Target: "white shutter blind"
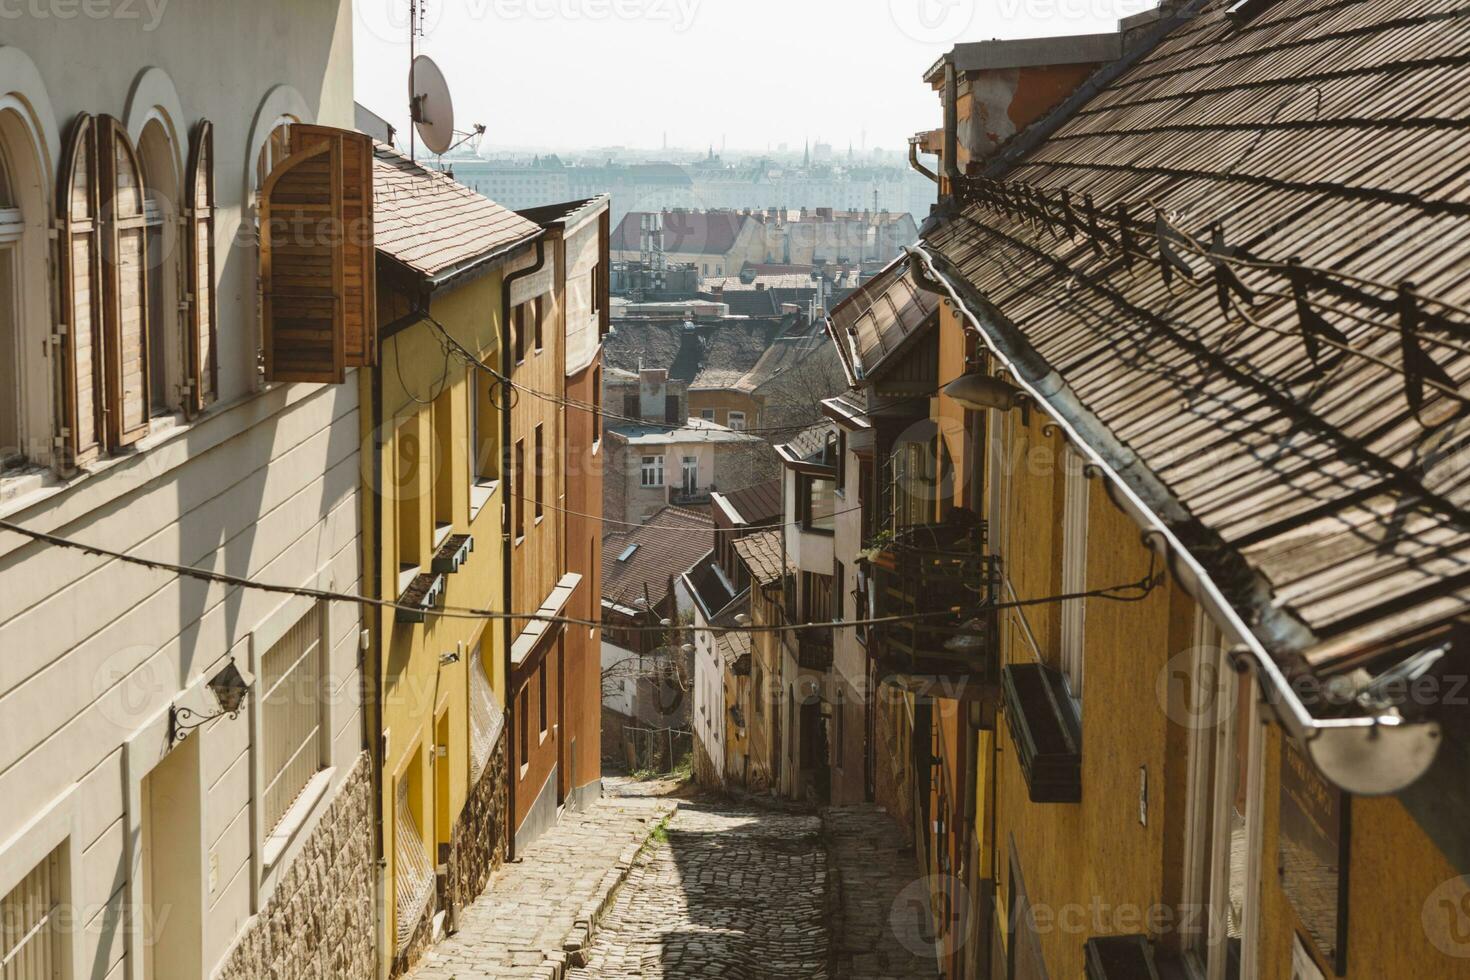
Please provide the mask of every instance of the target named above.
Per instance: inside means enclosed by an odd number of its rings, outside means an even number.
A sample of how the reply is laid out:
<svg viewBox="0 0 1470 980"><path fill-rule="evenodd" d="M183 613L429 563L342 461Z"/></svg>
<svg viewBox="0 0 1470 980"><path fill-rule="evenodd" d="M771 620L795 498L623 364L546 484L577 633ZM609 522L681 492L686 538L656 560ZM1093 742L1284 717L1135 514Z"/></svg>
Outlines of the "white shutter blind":
<svg viewBox="0 0 1470 980"><path fill-rule="evenodd" d="M408 780L401 780L397 786L394 827L396 936L397 948L400 952L406 947L433 893L435 881L434 870L417 824L413 817L408 797Z"/></svg>
<svg viewBox="0 0 1470 980"><path fill-rule="evenodd" d="M61 903L61 861L59 852L54 851L0 900L0 977L4 980L53 980L60 977L63 964L60 945L61 934L56 915Z"/></svg>
<svg viewBox="0 0 1470 980"><path fill-rule="evenodd" d="M320 696L321 608L318 604L291 628L262 658L260 683L262 692L265 791L264 796L264 827L274 828L313 775L321 769L321 700Z"/></svg>
<svg viewBox="0 0 1470 980"><path fill-rule="evenodd" d="M469 708L471 723L471 778L474 783L483 775L503 726L503 710L490 684L480 651L477 649L469 666L470 679Z"/></svg>

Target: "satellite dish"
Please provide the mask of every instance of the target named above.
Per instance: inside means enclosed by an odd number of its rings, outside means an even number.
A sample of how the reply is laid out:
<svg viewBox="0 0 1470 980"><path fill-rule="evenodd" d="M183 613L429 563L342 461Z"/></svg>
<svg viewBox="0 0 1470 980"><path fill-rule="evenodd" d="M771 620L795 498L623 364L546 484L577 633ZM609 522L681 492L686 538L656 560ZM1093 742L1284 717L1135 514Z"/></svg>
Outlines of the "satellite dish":
<svg viewBox="0 0 1470 980"><path fill-rule="evenodd" d="M410 73L411 116L418 134L427 148L435 154L444 154L453 144L453 112L448 85L438 65L426 55L419 55L413 60Z"/></svg>

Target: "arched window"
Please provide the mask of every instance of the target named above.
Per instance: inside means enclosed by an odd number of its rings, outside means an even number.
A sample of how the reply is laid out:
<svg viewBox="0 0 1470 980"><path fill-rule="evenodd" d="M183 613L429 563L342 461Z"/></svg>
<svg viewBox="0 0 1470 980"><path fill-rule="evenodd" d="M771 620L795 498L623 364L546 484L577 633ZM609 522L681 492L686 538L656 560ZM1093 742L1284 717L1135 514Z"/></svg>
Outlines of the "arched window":
<svg viewBox="0 0 1470 980"><path fill-rule="evenodd" d="M0 480L20 479L25 471L39 480L35 465L50 462L53 443L54 393L48 370L47 347L55 327L49 264L51 215L49 186L53 176L44 163L43 141L24 100L14 96L0 97Z"/></svg>
<svg viewBox="0 0 1470 980"><path fill-rule="evenodd" d="M58 206L60 225L60 335L62 354L62 439L71 466L82 463L98 454L102 443L102 344L100 227L96 181L96 123L90 115L82 114L72 123L60 171Z"/></svg>
<svg viewBox="0 0 1470 980"><path fill-rule="evenodd" d="M106 342L107 433L112 447L131 445L148 432L152 406L148 319L149 300L148 229L142 171L133 147L121 122L105 115L98 120L98 186L102 197L104 281L104 323Z"/></svg>
<svg viewBox="0 0 1470 980"><path fill-rule="evenodd" d="M23 216L11 188L10 171L3 145L0 145L0 474L25 463L23 414L20 381L21 352L19 331L23 318L20 310L19 265L21 249L17 247L24 230Z"/></svg>
<svg viewBox="0 0 1470 980"><path fill-rule="evenodd" d="M187 251L187 290L189 297L189 394L185 407L194 412L201 411L218 397L218 380L216 346L217 307L215 286L214 223L215 190L212 124L203 120L193 132L187 175L188 246Z"/></svg>
<svg viewBox="0 0 1470 980"><path fill-rule="evenodd" d="M166 415L182 406L184 348L180 308L179 212L182 195L173 142L162 121L155 117L144 126L138 142L138 155L144 182L144 221L146 245L146 283L147 289L146 328L150 401L150 416Z"/></svg>

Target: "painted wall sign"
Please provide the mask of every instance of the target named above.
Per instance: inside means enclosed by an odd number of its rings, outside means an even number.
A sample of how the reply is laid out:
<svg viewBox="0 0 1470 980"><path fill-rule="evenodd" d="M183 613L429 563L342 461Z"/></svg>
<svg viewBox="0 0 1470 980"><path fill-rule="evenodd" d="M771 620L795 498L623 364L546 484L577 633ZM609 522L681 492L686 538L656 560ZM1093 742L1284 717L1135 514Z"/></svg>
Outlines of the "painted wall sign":
<svg viewBox="0 0 1470 980"><path fill-rule="evenodd" d="M1280 788L1280 823L1278 866L1282 888L1323 959L1341 976L1346 975L1347 849L1349 838L1349 808L1347 795L1330 785L1290 738L1283 740Z"/></svg>

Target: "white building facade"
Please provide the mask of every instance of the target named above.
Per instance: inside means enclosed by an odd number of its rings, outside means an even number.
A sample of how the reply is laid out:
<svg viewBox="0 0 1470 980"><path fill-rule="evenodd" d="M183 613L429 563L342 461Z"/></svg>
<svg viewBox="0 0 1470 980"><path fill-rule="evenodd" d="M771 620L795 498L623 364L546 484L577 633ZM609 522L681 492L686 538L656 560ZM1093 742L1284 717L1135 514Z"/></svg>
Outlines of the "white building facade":
<svg viewBox="0 0 1470 980"><path fill-rule="evenodd" d="M0 521L140 557L283 586L361 593L359 421L356 384L266 383L261 374L255 203L266 174L288 153L288 125L353 126L351 4L345 0L211 1L191 4L88 7L65 19L40 7L6 21L0 56L0 360L14 366L0 388ZM181 576L0 531L0 895L5 914L31 917L0 953L25 978L94 978L374 976L372 783L363 734L359 607ZM221 714L244 684L237 712Z"/></svg>

